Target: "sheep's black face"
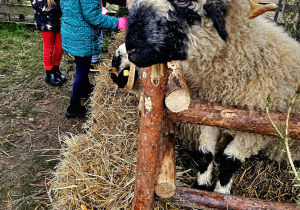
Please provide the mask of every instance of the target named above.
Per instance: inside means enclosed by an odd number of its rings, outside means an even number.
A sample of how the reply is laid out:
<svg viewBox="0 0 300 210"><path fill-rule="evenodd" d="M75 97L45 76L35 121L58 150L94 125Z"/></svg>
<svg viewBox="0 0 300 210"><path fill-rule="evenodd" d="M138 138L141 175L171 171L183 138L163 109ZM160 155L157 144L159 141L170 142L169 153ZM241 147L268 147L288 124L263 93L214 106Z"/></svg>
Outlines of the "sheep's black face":
<svg viewBox="0 0 300 210"><path fill-rule="evenodd" d="M129 78L128 79L129 74L128 73L130 69L130 64L126 50L125 44L121 44L116 51L113 56L112 63L112 68L109 69L112 81L117 84L119 88L124 88L127 83ZM136 70L134 82L135 81L138 79L138 71L137 72Z"/></svg>
<svg viewBox="0 0 300 210"><path fill-rule="evenodd" d="M174 0L156 1L163 6L161 7L150 0L136 0L129 12L127 32L125 41L128 54L130 61L140 67L146 67L158 63L164 63L173 60L185 60L187 57L188 36L187 35L189 26L201 23L201 11L194 11L193 2L198 2L200 0ZM202 6L212 20L215 28L222 39L226 41L228 36L225 25L225 18L227 11L227 7L224 0L207 0L206 4ZM171 5L171 9L169 9L169 4Z"/></svg>
<svg viewBox="0 0 300 210"><path fill-rule="evenodd" d="M187 29L189 25L198 23L202 19L197 13L189 9L188 6L192 0L178 0L170 3L174 6L174 10L168 10L169 20L167 20L166 16L159 14L159 11L155 11L152 7L147 7L142 4L136 4L130 9L129 14L127 32L125 41L129 60L140 67L146 67L158 63L164 63L173 60L185 60L187 55L186 53L187 49L186 44L188 40L187 35Z"/></svg>

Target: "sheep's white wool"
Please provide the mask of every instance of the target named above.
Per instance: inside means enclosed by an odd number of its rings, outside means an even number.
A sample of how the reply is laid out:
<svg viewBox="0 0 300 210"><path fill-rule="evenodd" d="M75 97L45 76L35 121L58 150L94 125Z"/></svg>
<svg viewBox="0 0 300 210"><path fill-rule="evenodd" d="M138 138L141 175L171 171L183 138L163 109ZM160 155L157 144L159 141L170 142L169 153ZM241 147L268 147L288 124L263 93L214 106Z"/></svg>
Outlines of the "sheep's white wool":
<svg viewBox="0 0 300 210"><path fill-rule="evenodd" d="M115 56L123 58L122 59L122 63L121 61L120 69L124 69L128 66L129 66L130 63L128 59L128 55L126 51L126 49L125 42L124 44L120 45L118 49L115 53Z"/></svg>
<svg viewBox="0 0 300 210"><path fill-rule="evenodd" d="M198 99L214 102L220 102L225 105L237 105L248 109L265 110L269 95L272 102L272 109L283 112L287 111L289 104L297 89L300 82L300 50L299 43L292 39L278 27L261 17L250 20L246 18L249 11L248 1L232 0L229 6L229 13L226 19L226 28L229 34L227 43L221 39L213 26L212 21L207 17L203 15L201 26L195 25L189 29L188 56L188 61L189 67L185 74L186 80L188 80L191 89L198 89ZM294 112L300 113L300 106L295 106Z"/></svg>
<svg viewBox="0 0 300 210"><path fill-rule="evenodd" d="M128 8L132 7L133 4L136 4L137 7L145 6L146 7L150 7L154 8L155 11L159 11L159 14L164 16L166 17L168 16L168 12L170 8L170 3L168 1L162 0L154 0L156 1L150 0L135 0L137 1L133 1L129 4L132 5Z"/></svg>
<svg viewBox="0 0 300 210"><path fill-rule="evenodd" d="M212 22L208 17L203 16L201 25L195 25L189 29L188 58L184 63L186 71L184 72L192 97L205 101L222 103L224 105L238 106L253 110L265 110L268 104L268 98L272 103L272 110L286 112L295 93L300 83L300 45L295 40L291 38L273 23L269 22L262 17L250 20L247 17L249 10L248 1L232 0L229 6L229 12L226 18L226 28L229 34L227 43L221 39L213 26ZM233 154L243 161L261 149L272 158L279 159L279 152L272 152L267 150L274 149L281 151L282 145L278 138L253 134L238 132L230 146L224 153ZM300 149L296 149L297 146L292 146L294 160L299 160L300 156ZM300 113L300 101L293 107L293 113ZM266 147L272 142L279 145L278 148L270 147ZM297 141L294 145L299 145ZM272 154L277 153L278 156Z"/></svg>
<svg viewBox="0 0 300 210"><path fill-rule="evenodd" d="M204 173L201 174L199 171L197 174L197 181L198 185L203 185L210 186L211 184L212 175L212 171L213 163L210 163L207 169Z"/></svg>
<svg viewBox="0 0 300 210"><path fill-rule="evenodd" d="M241 162L245 161L245 157L246 159L252 155L256 155L260 149L265 147L265 146L269 140L270 139L264 139L262 135L256 134L246 133L240 132L236 132L235 135L234 141L229 144L226 148L224 152L226 154L233 157L238 158Z"/></svg>
<svg viewBox="0 0 300 210"><path fill-rule="evenodd" d="M219 180L217 183L214 191L215 192L225 194L230 194L230 190L232 185L232 181L234 180L230 179L229 183L224 186L221 185Z"/></svg>

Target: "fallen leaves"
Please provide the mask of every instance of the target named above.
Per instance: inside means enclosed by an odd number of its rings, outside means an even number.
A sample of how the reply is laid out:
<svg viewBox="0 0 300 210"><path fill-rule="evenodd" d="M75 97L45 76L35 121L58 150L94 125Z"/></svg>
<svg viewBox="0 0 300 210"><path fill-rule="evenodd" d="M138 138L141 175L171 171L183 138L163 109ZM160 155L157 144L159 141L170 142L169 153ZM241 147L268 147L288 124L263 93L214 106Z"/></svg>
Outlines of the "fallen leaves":
<svg viewBox="0 0 300 210"><path fill-rule="evenodd" d="M14 169L16 167L13 165L9 165L8 168L10 170Z"/></svg>
<svg viewBox="0 0 300 210"><path fill-rule="evenodd" d="M23 133L16 133L17 138L18 137L22 137L23 135Z"/></svg>
<svg viewBox="0 0 300 210"><path fill-rule="evenodd" d="M45 123L45 126L49 126L50 124L50 118L46 118L45 121L44 125Z"/></svg>

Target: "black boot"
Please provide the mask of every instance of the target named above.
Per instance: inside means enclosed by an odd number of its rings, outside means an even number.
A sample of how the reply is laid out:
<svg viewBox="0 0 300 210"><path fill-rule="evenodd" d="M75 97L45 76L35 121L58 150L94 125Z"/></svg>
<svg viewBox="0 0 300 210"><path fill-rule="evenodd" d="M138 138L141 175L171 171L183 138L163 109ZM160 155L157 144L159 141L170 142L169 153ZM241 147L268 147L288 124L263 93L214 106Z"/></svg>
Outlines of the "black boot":
<svg viewBox="0 0 300 210"><path fill-rule="evenodd" d="M46 73L45 82L50 85L54 86L58 86L62 85L62 84L61 80L57 78L53 70L46 70Z"/></svg>
<svg viewBox="0 0 300 210"><path fill-rule="evenodd" d="M89 98L94 89L95 85L94 85L90 83L89 83L85 85L82 91L81 97L84 98Z"/></svg>
<svg viewBox="0 0 300 210"><path fill-rule="evenodd" d="M53 69L52 69L54 72L56 77L60 79L62 83L63 82L66 82L67 80L66 76L60 72L59 67L60 66L53 66Z"/></svg>
<svg viewBox="0 0 300 210"><path fill-rule="evenodd" d="M83 106L81 104L81 100L79 99L75 99L71 98L70 103L70 104L67 109L65 113L65 116L68 118L73 118L77 117L82 118L86 117L87 111L87 109Z"/></svg>

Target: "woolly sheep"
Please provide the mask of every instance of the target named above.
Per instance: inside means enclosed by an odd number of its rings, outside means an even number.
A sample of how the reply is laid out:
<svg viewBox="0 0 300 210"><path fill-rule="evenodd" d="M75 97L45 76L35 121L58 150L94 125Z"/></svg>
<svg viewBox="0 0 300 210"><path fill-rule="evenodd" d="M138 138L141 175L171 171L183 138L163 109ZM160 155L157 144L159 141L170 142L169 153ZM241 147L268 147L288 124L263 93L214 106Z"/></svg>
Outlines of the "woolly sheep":
<svg viewBox="0 0 300 210"><path fill-rule="evenodd" d="M182 60L184 73L192 98L204 101L220 103L224 105L237 106L250 110L265 110L270 99L272 103L272 111L286 112L295 93L300 84L300 45L286 34L281 28L261 17L251 20L247 19L249 8L249 1L243 0L132 0L129 7L128 27L125 41L129 60L141 68L157 63L165 63L172 60ZM223 138L219 137L225 132L232 134L233 139L226 147L221 158L219 179L214 190L221 193L230 193L233 174L246 159L262 150L270 158L280 161L282 157L281 153L283 146L277 137L221 129L209 126L178 124L177 129L177 135L187 144L196 146L199 153L199 171L196 185L199 189L211 186L211 178L212 166L218 142ZM291 148L293 160L300 161L300 152L299 141L295 141ZM300 114L300 102L299 100L291 112Z"/></svg>

